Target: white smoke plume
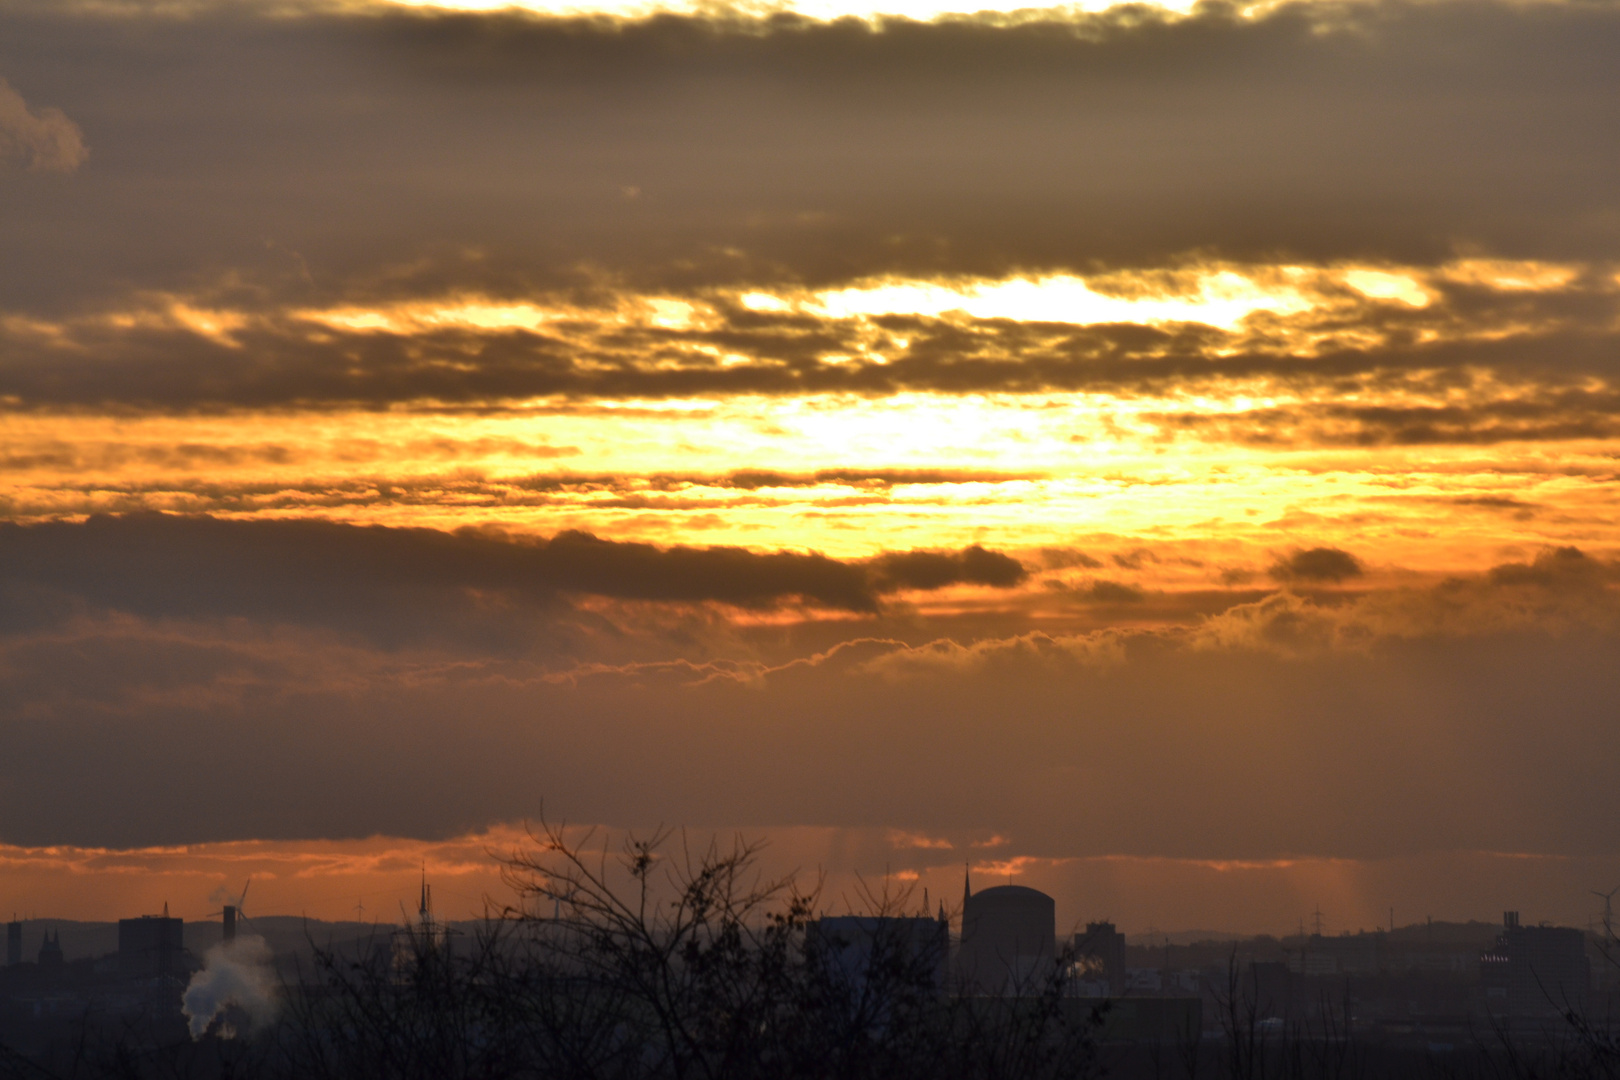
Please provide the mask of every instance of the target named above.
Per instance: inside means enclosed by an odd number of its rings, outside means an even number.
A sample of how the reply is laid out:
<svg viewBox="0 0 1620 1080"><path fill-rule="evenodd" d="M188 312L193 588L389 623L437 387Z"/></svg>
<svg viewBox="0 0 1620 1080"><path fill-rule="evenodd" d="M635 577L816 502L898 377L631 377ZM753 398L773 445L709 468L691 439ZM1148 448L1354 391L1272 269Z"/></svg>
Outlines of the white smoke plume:
<svg viewBox="0 0 1620 1080"><path fill-rule="evenodd" d="M4 79L0 79L0 163L26 160L32 170L71 173L89 156L78 126L58 109L49 107L33 110Z"/></svg>
<svg viewBox="0 0 1620 1080"><path fill-rule="evenodd" d="M217 887L209 894L208 899L211 904L230 905L235 906L240 910L243 903L245 890L234 891L222 885Z"/></svg>
<svg viewBox="0 0 1620 1080"><path fill-rule="evenodd" d="M227 1008L234 1006L244 1012L251 1026L260 1026L272 1019L276 1010L275 977L271 964L272 952L262 936L243 936L230 943L222 943L205 953L203 968L194 974L184 993L182 1011L188 1020L192 1039L200 1039ZM222 1023L216 1033L223 1038L232 1038L238 1033L229 1021Z"/></svg>

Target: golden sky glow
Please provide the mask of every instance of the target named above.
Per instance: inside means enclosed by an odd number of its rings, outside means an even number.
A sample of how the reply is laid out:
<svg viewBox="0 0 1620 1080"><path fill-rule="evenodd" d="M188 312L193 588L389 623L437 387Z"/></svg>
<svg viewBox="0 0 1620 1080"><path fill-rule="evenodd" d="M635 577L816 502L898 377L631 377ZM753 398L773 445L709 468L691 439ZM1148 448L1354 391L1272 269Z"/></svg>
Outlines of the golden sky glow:
<svg viewBox="0 0 1620 1080"><path fill-rule="evenodd" d="M1218 918L1222 929L1239 932L1285 931L1320 907L1329 931L1372 929L1387 922L1386 896L1423 874L1410 860L1367 861L1340 859L1210 860L1125 857L1076 858L998 857L1004 837L925 837L895 831L812 828L753 829L750 834L766 843L764 869L774 874L797 873L807 884L818 868L823 875L822 909L838 915L857 902L860 883L880 888L887 871L891 890L910 889L919 908L924 887L935 900L957 901L965 861L978 888L1012 879L1060 896L1059 923L1066 925L1097 911L1130 912L1129 932L1200 927L1199 919ZM525 849L532 841L514 824L440 842L381 837L352 841L313 843L238 842L158 849L0 848L0 865L13 887L39 906L21 916L97 920L108 910L170 911L190 921L205 919L249 880L249 911L305 915L316 919L389 923L416 905L422 873L432 882L436 909L442 917L475 919L514 900L491 857ZM1529 900L1541 907L1553 905L1588 876L1615 876L1616 860L1576 860L1468 851L1448 858L1446 880L1420 886L1402 920L1418 921L1431 907L1488 920L1495 906ZM1574 906L1566 916L1583 925L1588 913Z"/></svg>
<svg viewBox="0 0 1620 1080"><path fill-rule="evenodd" d="M904 547L948 547L993 539L1002 546L1031 548L1083 539L1112 549L1170 542L1215 558L1206 576L1260 564L1272 548L1321 543L1376 550L1380 562L1419 571L1477 570L1545 544L1580 543L1601 551L1616 545L1609 443L1504 446L1267 449L1165 435L1154 418L1168 409L1216 418L1243 417L1244 401L1125 401L1088 395L1038 397L740 400L702 403L618 402L577 413L563 403L494 416L335 414L107 420L82 417L14 417L5 423L3 450L12 464L0 489L18 520L138 510L237 515L316 515L342 521L449 528L493 525L541 535L569 527L665 544L690 533L704 542L821 550L844 558Z"/></svg>
<svg viewBox="0 0 1620 1080"><path fill-rule="evenodd" d="M828 290L781 289L718 290L697 297L625 295L610 307L548 306L542 303L471 296L366 307L297 310L290 317L345 331L403 334L448 330L480 332L568 330L598 324L684 330L714 325L719 316L714 305L737 305L751 312L801 314L820 319L859 320L896 315L1090 326L1100 324L1201 324L1235 334L1259 329L1302 332L1383 301L1421 310L1438 299L1431 283L1454 283L1501 293L1549 293L1566 288L1583 272L1580 266L1521 261L1463 259L1429 269L1392 266L1194 266L1170 271L1114 272L1086 278L1073 275L941 280L882 278ZM159 297L147 310L103 316L124 327L169 318L203 335L221 336L248 323L247 313L196 308L178 298ZM1311 344L1308 338L1285 341L1292 348ZM61 333L63 327L36 327L37 333ZM1452 325L1450 331L1483 330Z"/></svg>
<svg viewBox="0 0 1620 1080"><path fill-rule="evenodd" d="M364 0L366 7L395 6L411 9L484 12L518 11L551 16L604 15L623 19L644 18L658 13L705 14L718 11L735 16L761 17L788 12L808 19L829 20L850 17L869 19L893 17L921 20L988 13L1006 16L1061 18L1081 13L1102 12L1120 5L1109 0L1093 0L1083 3L1028 3L1021 0L883 0L853 4L843 0L788 0L779 3L756 0L719 4L703 0L672 2L641 0L599 0L575 3L568 0ZM1191 2L1154 4L1166 12L1184 13L1193 8Z"/></svg>

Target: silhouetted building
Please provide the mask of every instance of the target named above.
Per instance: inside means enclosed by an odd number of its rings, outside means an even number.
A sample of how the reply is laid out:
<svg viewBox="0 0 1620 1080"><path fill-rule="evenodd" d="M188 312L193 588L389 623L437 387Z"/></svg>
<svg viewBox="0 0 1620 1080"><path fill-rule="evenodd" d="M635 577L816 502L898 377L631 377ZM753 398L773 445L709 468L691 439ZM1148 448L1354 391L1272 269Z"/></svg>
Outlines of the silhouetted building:
<svg viewBox="0 0 1620 1080"><path fill-rule="evenodd" d="M932 916L908 917L846 916L817 919L806 928L805 952L826 965L832 972L858 985L875 979L902 985L919 985L926 982L938 989L944 989L949 957L949 922Z"/></svg>
<svg viewBox="0 0 1620 1080"><path fill-rule="evenodd" d="M1038 991L1038 984L1052 973L1055 956L1055 903L1052 897L1029 887L1014 885L996 886L974 894L965 876L962 931L955 976L965 991L982 994L1004 995Z"/></svg>
<svg viewBox="0 0 1620 1080"><path fill-rule="evenodd" d="M51 975L61 972L65 966L65 957L60 944L60 930L56 930L54 937L48 929L45 934L45 938L38 954L38 964L42 974Z"/></svg>
<svg viewBox="0 0 1620 1080"><path fill-rule="evenodd" d="M1257 961L1250 963L1237 988L1239 1005L1242 1012L1259 1020L1267 1020L1285 1017L1289 1014L1294 994L1294 975L1285 962Z"/></svg>
<svg viewBox="0 0 1620 1080"><path fill-rule="evenodd" d="M14 966L19 964L23 961L22 923L14 919L7 924L7 966Z"/></svg>
<svg viewBox="0 0 1620 1080"><path fill-rule="evenodd" d="M1480 957L1481 982L1489 1009L1519 1018L1551 1017L1584 1007L1591 976L1583 931L1571 928L1521 925L1517 911L1504 912L1504 927L1493 948Z"/></svg>
<svg viewBox="0 0 1620 1080"><path fill-rule="evenodd" d="M396 980L405 981L420 977L427 969L447 961L452 957L452 926L437 919L431 907L431 886L426 882L424 870L416 924L407 923L392 934L392 962Z"/></svg>
<svg viewBox="0 0 1620 1080"><path fill-rule="evenodd" d="M169 917L165 906L165 914L120 920L118 926L118 953L120 970L129 975L177 974L183 968L183 919Z"/></svg>
<svg viewBox="0 0 1620 1080"><path fill-rule="evenodd" d="M1126 984L1125 937L1112 922L1089 922L1084 932L1074 935L1073 944L1076 960L1085 969L1082 978L1088 981L1100 980L1107 983L1107 994L1116 995L1123 993Z"/></svg>

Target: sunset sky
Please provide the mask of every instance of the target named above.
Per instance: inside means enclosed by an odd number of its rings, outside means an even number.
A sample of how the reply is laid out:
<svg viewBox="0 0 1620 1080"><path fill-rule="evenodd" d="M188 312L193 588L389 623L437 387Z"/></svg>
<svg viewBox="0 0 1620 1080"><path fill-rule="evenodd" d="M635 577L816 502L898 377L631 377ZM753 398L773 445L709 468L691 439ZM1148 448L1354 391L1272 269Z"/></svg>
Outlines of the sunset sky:
<svg viewBox="0 0 1620 1080"><path fill-rule="evenodd" d="M1111 917L1126 930L1290 931L1318 907L1332 930L1501 913L1584 926L1620 872L1620 5L1570 0L1373 0L1050 7L912 2L436 4L357 0L0 0L0 910L98 920L159 907L200 918L251 875L257 911L390 918L425 868L451 915L506 902L495 863L539 816L612 830L670 826L766 839L769 867L828 876L827 907L841 908L858 872L960 897L962 872L1046 888L1063 923Z"/></svg>

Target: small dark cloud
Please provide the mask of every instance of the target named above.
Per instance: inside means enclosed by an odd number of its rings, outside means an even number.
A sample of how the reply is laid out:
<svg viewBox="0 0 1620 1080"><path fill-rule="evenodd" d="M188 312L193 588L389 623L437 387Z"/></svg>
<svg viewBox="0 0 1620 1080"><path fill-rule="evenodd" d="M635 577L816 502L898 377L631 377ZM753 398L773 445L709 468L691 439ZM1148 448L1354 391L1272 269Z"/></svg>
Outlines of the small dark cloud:
<svg viewBox="0 0 1620 1080"><path fill-rule="evenodd" d="M1138 548L1132 551L1112 554L1111 559L1114 564L1122 569L1135 570L1141 569L1145 563L1158 562L1157 558L1148 548Z"/></svg>
<svg viewBox="0 0 1620 1080"><path fill-rule="evenodd" d="M1094 602L1114 604L1141 602L1146 596L1141 590L1130 585L1107 579L1098 579L1085 591Z"/></svg>
<svg viewBox="0 0 1620 1080"><path fill-rule="evenodd" d="M1048 547L1040 549L1040 557L1045 567L1053 570L1077 567L1098 568L1103 565L1100 561L1076 549L1060 547Z"/></svg>
<svg viewBox="0 0 1620 1080"><path fill-rule="evenodd" d="M1456 505L1477 506L1494 509L1500 509L1517 511L1536 508L1534 504L1510 496L1459 496L1448 500Z"/></svg>
<svg viewBox="0 0 1620 1080"><path fill-rule="evenodd" d="M1275 580L1286 582L1311 582L1315 583L1338 582L1360 576L1364 573L1363 565L1356 557L1341 549L1326 547L1318 547L1293 552L1276 560L1268 571Z"/></svg>
<svg viewBox="0 0 1620 1080"><path fill-rule="evenodd" d="M1561 546L1544 549L1528 563L1511 563L1499 565L1490 570L1489 579L1493 584L1505 586L1531 586L1543 588L1579 590L1604 587L1607 582L1620 577L1620 570L1612 563L1592 558L1575 546Z"/></svg>
<svg viewBox="0 0 1620 1080"><path fill-rule="evenodd" d="M755 490L766 488L808 486L810 482L804 478L782 473L757 470L740 470L722 478L718 478L715 482L721 485L746 490Z"/></svg>
<svg viewBox="0 0 1620 1080"><path fill-rule="evenodd" d="M809 487L830 484L864 487L885 488L898 485L942 485L972 483L998 483L1042 478L1044 474L966 469L866 469L845 468L818 470L812 473L789 473L761 470L739 470L722 477L685 477L684 481L744 489Z"/></svg>
<svg viewBox="0 0 1620 1080"><path fill-rule="evenodd" d="M1486 510L1504 513L1519 521L1531 521L1542 508L1536 504L1505 496L1481 496L1457 497L1450 500L1454 505L1476 507Z"/></svg>
<svg viewBox="0 0 1620 1080"><path fill-rule="evenodd" d="M882 555L871 563L880 591L907 589L935 589L957 584L976 584L1005 588L1019 584L1028 574L1020 561L1004 554L987 550L979 545L973 545L960 552L915 551Z"/></svg>
<svg viewBox="0 0 1620 1080"><path fill-rule="evenodd" d="M998 483L1046 478L1043 473L964 469L826 469L817 471L814 475L817 482L838 482L859 485L879 485L883 486L976 483Z"/></svg>

